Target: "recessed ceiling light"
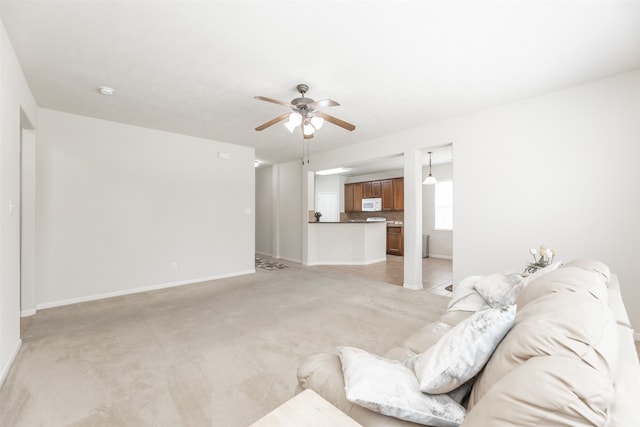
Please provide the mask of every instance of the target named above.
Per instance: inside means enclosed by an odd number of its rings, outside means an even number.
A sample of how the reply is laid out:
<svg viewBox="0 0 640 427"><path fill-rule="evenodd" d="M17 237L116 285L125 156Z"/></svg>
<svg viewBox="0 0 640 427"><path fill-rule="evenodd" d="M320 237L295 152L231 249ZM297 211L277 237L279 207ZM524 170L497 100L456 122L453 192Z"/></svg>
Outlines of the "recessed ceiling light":
<svg viewBox="0 0 640 427"><path fill-rule="evenodd" d="M115 90L109 87L103 86L98 88L101 94L106 95L113 95L114 91Z"/></svg>

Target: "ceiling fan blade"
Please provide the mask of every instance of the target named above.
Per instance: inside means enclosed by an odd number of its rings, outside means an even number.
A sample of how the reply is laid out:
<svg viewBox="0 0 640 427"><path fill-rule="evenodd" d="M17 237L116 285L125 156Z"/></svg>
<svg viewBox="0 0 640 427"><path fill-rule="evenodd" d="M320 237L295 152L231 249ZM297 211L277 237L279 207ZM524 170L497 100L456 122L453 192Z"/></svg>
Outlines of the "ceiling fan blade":
<svg viewBox="0 0 640 427"><path fill-rule="evenodd" d="M318 101L312 102L306 105L311 109L320 108L332 107L341 105L339 103L333 100L329 99L325 99Z"/></svg>
<svg viewBox="0 0 640 427"><path fill-rule="evenodd" d="M289 117L291 113L285 113L255 128L256 131L261 131L271 126L288 118Z"/></svg>
<svg viewBox="0 0 640 427"><path fill-rule="evenodd" d="M282 105L289 107L294 107L293 105L287 102L282 101L266 97L262 96L256 96L253 98L277 104Z"/></svg>
<svg viewBox="0 0 640 427"><path fill-rule="evenodd" d="M341 127L349 131L351 131L355 130L356 126L352 124L325 113L319 111L314 113L316 114L316 115L322 118L331 123Z"/></svg>

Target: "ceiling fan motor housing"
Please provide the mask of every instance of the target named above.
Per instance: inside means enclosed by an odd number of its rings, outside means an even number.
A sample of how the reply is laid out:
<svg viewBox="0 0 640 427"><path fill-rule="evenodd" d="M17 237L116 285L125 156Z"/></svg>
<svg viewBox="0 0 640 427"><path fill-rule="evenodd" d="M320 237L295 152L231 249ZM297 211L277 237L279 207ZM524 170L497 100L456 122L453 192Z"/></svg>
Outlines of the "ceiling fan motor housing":
<svg viewBox="0 0 640 427"><path fill-rule="evenodd" d="M307 105L314 102L314 100L310 98L300 97L302 98L296 98L291 101L291 104L295 106L297 110L304 109L308 109Z"/></svg>

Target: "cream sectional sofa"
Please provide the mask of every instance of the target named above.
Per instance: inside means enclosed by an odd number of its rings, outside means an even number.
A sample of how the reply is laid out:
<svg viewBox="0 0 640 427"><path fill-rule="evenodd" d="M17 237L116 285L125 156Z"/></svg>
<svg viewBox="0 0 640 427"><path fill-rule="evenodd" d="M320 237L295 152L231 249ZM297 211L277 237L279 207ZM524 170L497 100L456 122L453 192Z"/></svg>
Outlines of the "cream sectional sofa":
<svg viewBox="0 0 640 427"><path fill-rule="evenodd" d="M513 326L498 346L475 380L466 404L467 412L462 426L486 427L527 426L605 426L628 427L640 425L640 366L633 340L633 332L622 300L617 277L611 274L608 267L600 262L588 260L575 260L531 280L516 296L517 312ZM376 413L347 401L341 363L337 354L322 353L309 357L298 369L298 391L311 388L363 426L407 426L415 424ZM472 312L450 310L434 322L426 325L383 355L387 359L404 361L425 351L455 325L470 316Z"/></svg>

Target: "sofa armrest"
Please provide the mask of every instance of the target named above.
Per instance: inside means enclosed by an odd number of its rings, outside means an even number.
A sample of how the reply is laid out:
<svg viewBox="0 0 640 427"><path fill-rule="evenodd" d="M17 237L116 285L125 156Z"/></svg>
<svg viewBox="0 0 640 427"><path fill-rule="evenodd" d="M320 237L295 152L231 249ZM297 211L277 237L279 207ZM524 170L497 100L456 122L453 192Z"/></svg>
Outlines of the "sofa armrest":
<svg viewBox="0 0 640 427"><path fill-rule="evenodd" d="M318 353L307 358L300 366L297 373L299 389L312 389L321 396L346 414L351 410L353 404L347 401L345 393L345 386L340 359L337 354L322 353Z"/></svg>

